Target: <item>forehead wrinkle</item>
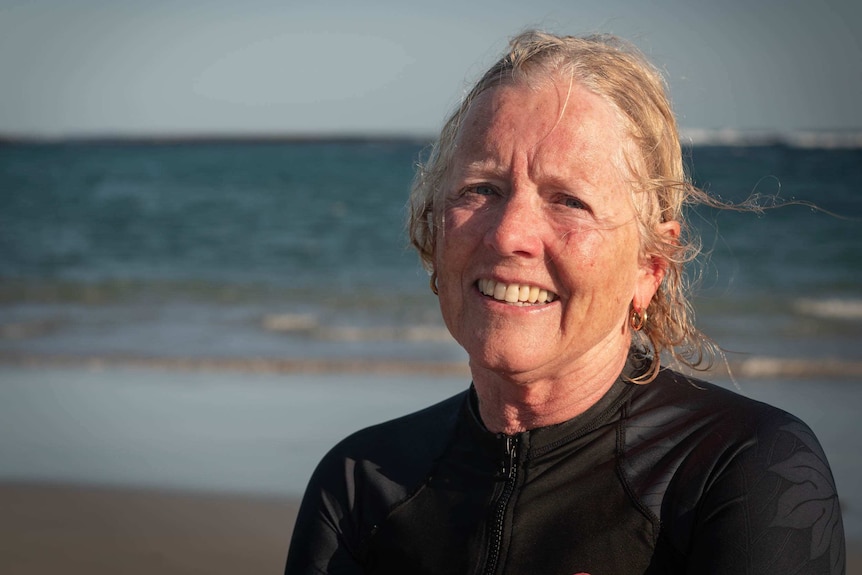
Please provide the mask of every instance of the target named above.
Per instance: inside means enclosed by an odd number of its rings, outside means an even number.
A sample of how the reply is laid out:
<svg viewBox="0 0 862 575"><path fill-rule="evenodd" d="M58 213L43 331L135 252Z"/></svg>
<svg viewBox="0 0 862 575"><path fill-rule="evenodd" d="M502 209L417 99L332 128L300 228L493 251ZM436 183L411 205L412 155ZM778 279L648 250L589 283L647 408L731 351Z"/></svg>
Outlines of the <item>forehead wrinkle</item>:
<svg viewBox="0 0 862 575"><path fill-rule="evenodd" d="M502 178L509 177L516 169L517 146L503 145L507 138L498 136L499 126L495 125L487 129L474 128L472 132L461 134L458 153L456 152L453 172L462 177L483 178Z"/></svg>
<svg viewBox="0 0 862 575"><path fill-rule="evenodd" d="M500 163L488 157L467 162L461 162L456 171L461 176L467 178L486 178L493 179L502 178L508 176L511 169Z"/></svg>
<svg viewBox="0 0 862 575"><path fill-rule="evenodd" d="M483 130L478 129L463 141L461 153L457 154L456 165L458 172L465 176L484 177L514 178L519 181L524 176L536 182L536 176L542 173L541 163L548 161L539 156L542 151L542 141L526 144L523 139L506 137L510 133L518 134L517 127L509 122L497 123ZM553 155L558 155L556 150L552 150Z"/></svg>
<svg viewBox="0 0 862 575"><path fill-rule="evenodd" d="M623 149L608 150L603 144L600 134L613 131L627 139L628 133L618 111L613 104L569 77L563 92L563 78L537 87L515 83L500 86L483 93L474 101L456 138L455 171L462 175L474 177L505 177L523 174L538 185L568 189L577 183L577 191L594 195L607 187L606 172L587 169L590 165L610 161L615 185L625 185L631 178ZM533 117L537 121L527 124L528 132L524 130L524 120L520 115L500 115L500 111L509 103L507 93L520 90L529 92L552 91L557 95L557 111L551 112L548 105L535 107ZM603 104L598 119L595 113L597 101ZM553 124L547 117L553 112ZM607 151L611 157L604 158ZM598 129L589 129L598 124Z"/></svg>

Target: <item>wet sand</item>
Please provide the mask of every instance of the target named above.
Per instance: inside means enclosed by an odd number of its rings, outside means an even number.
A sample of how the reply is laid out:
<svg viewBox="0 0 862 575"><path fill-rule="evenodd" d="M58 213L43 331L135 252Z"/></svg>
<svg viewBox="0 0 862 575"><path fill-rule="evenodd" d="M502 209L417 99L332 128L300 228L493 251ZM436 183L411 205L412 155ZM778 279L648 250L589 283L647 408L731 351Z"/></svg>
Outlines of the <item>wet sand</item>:
<svg viewBox="0 0 862 575"><path fill-rule="evenodd" d="M298 504L296 500L85 487L16 485L0 485L0 573L20 575L59 573L96 575L121 573L130 575L145 574L281 574ZM862 544L848 543L848 575L862 575Z"/></svg>

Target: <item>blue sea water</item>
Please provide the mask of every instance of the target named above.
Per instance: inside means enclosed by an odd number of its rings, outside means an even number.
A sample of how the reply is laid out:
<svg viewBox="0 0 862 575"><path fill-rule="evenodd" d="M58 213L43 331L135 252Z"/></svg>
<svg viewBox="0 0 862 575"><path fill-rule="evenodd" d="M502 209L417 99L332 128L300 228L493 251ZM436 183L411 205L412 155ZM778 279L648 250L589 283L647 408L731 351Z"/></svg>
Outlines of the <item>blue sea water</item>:
<svg viewBox="0 0 862 575"><path fill-rule="evenodd" d="M415 164L426 142L405 140L251 142L0 144L0 352L4 357L62 355L113 357L368 358L398 360L461 361L464 355L447 336L416 256L407 248L404 230L405 203ZM810 149L765 144L761 146L698 146L688 150L690 168L698 184L724 200L741 201L754 192L773 202L809 202L820 209L791 204L759 214L698 209L690 214L710 257L704 261L696 304L698 324L724 348L751 356L857 361L862 333L862 149Z"/></svg>

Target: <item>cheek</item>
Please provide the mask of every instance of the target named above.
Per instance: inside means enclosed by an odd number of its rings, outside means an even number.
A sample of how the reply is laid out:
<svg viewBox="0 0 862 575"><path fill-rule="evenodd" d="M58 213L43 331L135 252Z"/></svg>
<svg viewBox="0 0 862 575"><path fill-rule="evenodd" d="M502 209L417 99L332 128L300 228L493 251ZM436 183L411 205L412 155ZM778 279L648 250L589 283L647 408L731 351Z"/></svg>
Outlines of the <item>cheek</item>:
<svg viewBox="0 0 862 575"><path fill-rule="evenodd" d="M594 229L568 234L558 261L562 261L565 275L576 284L590 283L610 292L629 292L637 273L639 260L636 239L620 230L611 231Z"/></svg>
<svg viewBox="0 0 862 575"><path fill-rule="evenodd" d="M600 269L610 258L609 254L612 249L609 244L607 234L600 230L581 227L580 229L571 230L564 235L560 252L562 259L568 267L584 270Z"/></svg>
<svg viewBox="0 0 862 575"><path fill-rule="evenodd" d="M437 274L439 284L442 286L450 282L465 258L464 253L464 228L457 219L452 217L447 212L441 222L435 245L435 270Z"/></svg>
<svg viewBox="0 0 862 575"><path fill-rule="evenodd" d="M475 235L480 225L481 216L484 210L473 210L460 207L449 207L443 214L441 219L440 226L444 234L459 236L464 235Z"/></svg>
<svg viewBox="0 0 862 575"><path fill-rule="evenodd" d="M480 236L479 228L475 214L462 210L450 209L445 212L439 225L439 230L437 241L436 259L438 264L445 262L449 259L449 255L464 251L475 243L475 239Z"/></svg>

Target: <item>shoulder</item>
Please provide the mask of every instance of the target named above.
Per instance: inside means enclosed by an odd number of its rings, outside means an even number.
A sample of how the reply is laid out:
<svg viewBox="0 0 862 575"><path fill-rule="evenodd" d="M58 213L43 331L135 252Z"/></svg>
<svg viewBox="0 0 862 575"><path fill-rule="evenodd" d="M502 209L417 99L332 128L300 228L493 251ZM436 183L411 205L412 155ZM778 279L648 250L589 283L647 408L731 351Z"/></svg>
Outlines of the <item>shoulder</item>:
<svg viewBox="0 0 862 575"><path fill-rule="evenodd" d="M308 484L298 516L289 555L296 565L314 564L321 557L353 565L355 559L362 556L365 543L376 528L400 502L405 500L422 485L439 456L453 440L459 416L463 409L468 392L464 392L423 410L355 432L340 442L325 455L315 470Z"/></svg>
<svg viewBox="0 0 862 575"><path fill-rule="evenodd" d="M680 432L687 430L694 433L700 430L719 434L728 440L750 437L752 433L774 433L789 425L805 425L796 417L777 407L749 398L729 389L664 368L654 382L639 387L632 395L630 406L630 417L648 426L653 425L660 427L670 423Z"/></svg>
<svg viewBox="0 0 862 575"><path fill-rule="evenodd" d="M781 409L743 396L730 390L664 369L656 381L632 392L626 432L627 477L641 501L661 522L663 532L682 556L708 558L711 562L728 560L709 551L718 539L731 541L751 566L769 560L769 551L776 549L773 539L793 540L801 546L800 557L788 557L797 566L807 561L802 555L828 563L840 560L843 539L839 506L832 475L824 452L809 425ZM702 533L703 539L690 537ZM757 568L754 572L773 572Z"/></svg>
<svg viewBox="0 0 862 575"><path fill-rule="evenodd" d="M785 464L804 451L828 470L825 456L811 429L796 417L778 408L743 396L728 389L665 369L656 380L633 390L623 420L623 462L627 480L646 506L658 517L668 505L695 505L716 483L732 474L743 485L747 478L777 478Z"/></svg>
<svg viewBox="0 0 862 575"><path fill-rule="evenodd" d="M779 459L804 451L825 462L825 454L810 427L795 416L779 408L744 396L731 390L668 370L663 370L654 382L634 390L628 409L626 428L626 442L631 447L649 445L666 452L661 456L681 466L696 462L699 470L708 465L715 470L735 459L774 472Z"/></svg>
<svg viewBox="0 0 862 575"><path fill-rule="evenodd" d="M407 456L432 452L439 444L447 442L454 431L461 411L464 407L469 391L464 391L426 408L355 432L336 445L330 452L329 456L354 459L375 459Z"/></svg>
<svg viewBox="0 0 862 575"><path fill-rule="evenodd" d="M312 478L313 483L326 486L333 492L358 489L371 486L392 486L396 491L409 490L416 483L423 480L429 468L453 440L459 416L464 407L469 391L464 391L429 407L407 415L362 429L350 435L337 444L323 457Z"/></svg>

